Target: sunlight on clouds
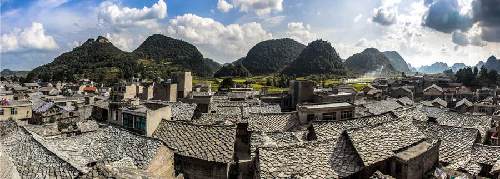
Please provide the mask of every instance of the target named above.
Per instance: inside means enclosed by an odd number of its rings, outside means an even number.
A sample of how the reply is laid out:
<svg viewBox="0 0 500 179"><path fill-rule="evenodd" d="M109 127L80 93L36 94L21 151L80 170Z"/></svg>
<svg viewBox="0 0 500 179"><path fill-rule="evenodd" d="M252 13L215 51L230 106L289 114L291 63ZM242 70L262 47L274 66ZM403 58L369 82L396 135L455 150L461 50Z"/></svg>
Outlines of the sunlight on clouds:
<svg viewBox="0 0 500 179"><path fill-rule="evenodd" d="M2 34L1 39L1 44L0 48L2 53L7 52L12 52L30 50L53 50L59 47L53 37L45 34L45 31L42 23L33 22L31 27L29 27L6 34Z"/></svg>

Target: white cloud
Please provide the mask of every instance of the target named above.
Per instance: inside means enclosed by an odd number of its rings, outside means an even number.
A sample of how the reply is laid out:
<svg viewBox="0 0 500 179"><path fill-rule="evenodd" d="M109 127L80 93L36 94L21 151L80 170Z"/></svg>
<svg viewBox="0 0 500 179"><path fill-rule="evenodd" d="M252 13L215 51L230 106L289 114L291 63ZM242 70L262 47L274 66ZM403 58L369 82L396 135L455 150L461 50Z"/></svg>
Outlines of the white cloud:
<svg viewBox="0 0 500 179"><path fill-rule="evenodd" d="M217 10L218 9L222 12L226 12L230 11L233 7L233 5L224 0L218 0L217 6Z"/></svg>
<svg viewBox="0 0 500 179"><path fill-rule="evenodd" d="M400 4L401 0L382 0L381 2L381 6L375 9L374 10L374 14L372 18L372 21L378 23L382 25L386 25L387 26L396 23L398 15L398 5Z"/></svg>
<svg viewBox="0 0 500 179"><path fill-rule="evenodd" d="M259 23L253 22L242 24L233 24L225 25L210 18L199 17L199 16L192 14L183 14L185 15L174 17L176 18L170 20L170 24L167 28L167 34L180 38L195 44L198 47L207 55L212 58L225 58L228 60L233 60L239 57L244 56L249 49L258 42L272 38L272 34L265 31ZM228 58L234 58L232 59L227 59Z"/></svg>
<svg viewBox="0 0 500 179"><path fill-rule="evenodd" d="M98 16L98 20L100 25L107 25L116 26L122 28L133 26L144 26L148 28L154 28L158 26L157 20L165 18L167 15L167 5L163 0L159 0L159 1L150 7L143 7L142 9L123 7L110 1L106 1L100 4L99 9Z"/></svg>
<svg viewBox="0 0 500 179"><path fill-rule="evenodd" d="M283 9L283 0L232 0L232 5L235 7L239 8L240 12L252 12L258 15L259 16L261 16L269 14L273 12L281 12Z"/></svg>
<svg viewBox="0 0 500 179"><path fill-rule="evenodd" d="M316 35L309 30L311 30L310 25L305 25L301 22L291 22L289 23L288 24L288 31L286 32L287 36L288 36L298 41L303 43L307 43L315 39L316 37Z"/></svg>
<svg viewBox="0 0 500 179"><path fill-rule="evenodd" d="M133 51L138 45L138 43L144 41L144 39L145 39L143 35L134 34L130 33L106 33L105 37L114 45L120 49L124 51Z"/></svg>
<svg viewBox="0 0 500 179"><path fill-rule="evenodd" d="M355 17L353 20L354 23L360 22L359 21L362 17L364 15L361 14L359 14L356 16Z"/></svg>
<svg viewBox="0 0 500 179"><path fill-rule="evenodd" d="M2 53L5 52L11 52L27 50L52 50L58 48L57 44L53 37L45 34L45 30L44 29L43 24L37 22L33 22L31 27L24 28L23 30L18 29L8 34L2 34L1 39L1 44L0 48Z"/></svg>

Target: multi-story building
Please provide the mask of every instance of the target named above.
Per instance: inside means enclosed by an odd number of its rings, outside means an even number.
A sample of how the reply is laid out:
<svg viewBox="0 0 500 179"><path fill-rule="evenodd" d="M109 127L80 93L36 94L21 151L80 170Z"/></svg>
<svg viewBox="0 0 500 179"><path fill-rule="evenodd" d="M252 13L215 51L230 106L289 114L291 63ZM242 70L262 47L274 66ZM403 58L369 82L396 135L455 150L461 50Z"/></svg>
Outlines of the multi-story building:
<svg viewBox="0 0 500 179"><path fill-rule="evenodd" d="M18 101L10 100L12 101L4 100L1 105L0 112L0 121L5 120L11 119L15 120L28 119L32 117L32 103L29 101Z"/></svg>

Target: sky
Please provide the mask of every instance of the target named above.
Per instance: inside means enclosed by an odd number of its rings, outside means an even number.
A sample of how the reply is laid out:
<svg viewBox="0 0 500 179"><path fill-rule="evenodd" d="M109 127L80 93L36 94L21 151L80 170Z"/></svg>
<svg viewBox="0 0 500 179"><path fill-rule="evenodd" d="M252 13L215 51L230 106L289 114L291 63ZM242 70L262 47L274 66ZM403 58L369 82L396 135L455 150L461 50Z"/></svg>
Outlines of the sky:
<svg viewBox="0 0 500 179"><path fill-rule="evenodd" d="M292 38L306 45L312 41L319 39L328 40L343 59L372 46L382 51L398 51L404 59L414 67L440 62L473 65L485 60L491 55L500 56L500 0L494 0L259 0L58 0L0 0L0 28L1 32L0 57L0 69L29 70L52 61L57 56L78 46L90 38L106 37L116 46L125 51L133 51L150 35L158 33L192 43L207 57L221 63L228 63L245 56L249 49L259 42L270 39L283 38Z"/></svg>

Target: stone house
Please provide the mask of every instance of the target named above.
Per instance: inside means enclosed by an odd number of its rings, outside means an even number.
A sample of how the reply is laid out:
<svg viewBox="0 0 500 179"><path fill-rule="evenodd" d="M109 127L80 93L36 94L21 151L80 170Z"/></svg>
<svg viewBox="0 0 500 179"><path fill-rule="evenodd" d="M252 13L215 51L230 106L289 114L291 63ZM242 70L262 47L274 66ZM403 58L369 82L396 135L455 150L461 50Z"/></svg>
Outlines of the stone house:
<svg viewBox="0 0 500 179"><path fill-rule="evenodd" d="M397 121L391 121L383 122L373 126L369 126L362 128L343 129L339 126L332 128L338 136L319 137L315 140L282 146L268 147L262 147L258 148L256 160L256 172L255 176L258 178L292 178L298 176L308 178L308 177L329 178L367 178L377 171L398 178L422 178L438 163L438 150L440 143L438 140L429 140L414 126L408 121Z"/></svg>
<svg viewBox="0 0 500 179"><path fill-rule="evenodd" d="M423 90L423 95L424 99L431 100L435 99L436 98L442 98L444 93L444 89L434 84L432 84L432 85L428 87Z"/></svg>
<svg viewBox="0 0 500 179"><path fill-rule="evenodd" d="M178 85L173 83L155 83L153 87L153 95L152 99L155 100L167 101L172 102L176 102L178 95L177 91ZM148 93L149 91L149 87L147 91Z"/></svg>
<svg viewBox="0 0 500 179"><path fill-rule="evenodd" d="M184 178L195 179L224 178L230 178L240 175L237 171L237 163L239 156L235 151L240 151L238 141L242 140L236 138L243 135L237 133L247 130L238 130L233 126L227 126L195 125L186 122L163 120L157 130L152 136L161 140L169 147L173 149L175 153L175 165L176 175L182 174Z"/></svg>
<svg viewBox="0 0 500 179"><path fill-rule="evenodd" d="M134 105L126 107L121 108L119 112L118 118L118 124L127 129L133 132L150 137L151 137L158 127L158 126L162 120L168 120L172 117L171 108L170 106L166 106L161 104L149 103L141 105Z"/></svg>
<svg viewBox="0 0 500 179"><path fill-rule="evenodd" d="M408 97L408 98L413 100L414 98L414 94L411 90L406 87L395 87L391 88L390 96L394 98L397 98Z"/></svg>
<svg viewBox="0 0 500 179"><path fill-rule="evenodd" d="M61 120L77 118L79 117L79 113L72 108L64 106L60 106L53 102L43 102L38 106L33 108L32 118L29 118L28 121L29 124L36 124L38 125L48 123L53 123Z"/></svg>
<svg viewBox="0 0 500 179"><path fill-rule="evenodd" d="M463 98L463 99L456 103L455 108L456 111L463 113L472 113L474 110L473 103L468 100L466 99L468 98Z"/></svg>
<svg viewBox="0 0 500 179"><path fill-rule="evenodd" d="M32 104L30 101L26 101L4 100L0 102L2 103L0 107L0 121L5 120L11 119L15 120L30 119L32 116Z"/></svg>
<svg viewBox="0 0 500 179"><path fill-rule="evenodd" d="M59 90L53 87L41 87L37 90L40 92L44 95L53 96L55 96L59 94Z"/></svg>
<svg viewBox="0 0 500 179"><path fill-rule="evenodd" d="M35 91L39 89L37 88L40 88L40 85L37 83L23 83L23 86L29 88L27 89Z"/></svg>
<svg viewBox="0 0 500 179"><path fill-rule="evenodd" d="M328 103L326 104L308 104L298 105L297 108L299 119L301 123L306 123L310 122L314 120L337 120L348 119L354 117L355 110L355 106L349 103Z"/></svg>

